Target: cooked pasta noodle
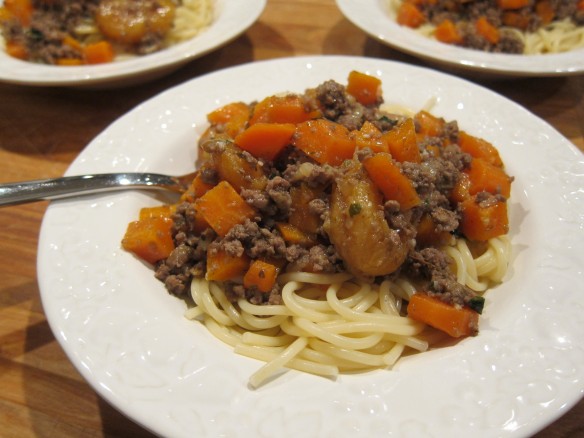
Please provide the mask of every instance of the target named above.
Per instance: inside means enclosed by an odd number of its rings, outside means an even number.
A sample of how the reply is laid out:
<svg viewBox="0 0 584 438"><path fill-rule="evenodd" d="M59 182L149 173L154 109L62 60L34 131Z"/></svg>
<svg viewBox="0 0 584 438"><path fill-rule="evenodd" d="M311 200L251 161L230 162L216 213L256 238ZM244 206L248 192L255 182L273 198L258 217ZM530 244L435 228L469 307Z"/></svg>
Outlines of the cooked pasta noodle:
<svg viewBox="0 0 584 438"><path fill-rule="evenodd" d="M177 7L173 26L166 37L166 42L169 46L192 38L208 27L213 22L215 10L214 0L182 0L180 6Z"/></svg>
<svg viewBox="0 0 584 438"><path fill-rule="evenodd" d="M393 281L385 280L378 284L360 280L349 274L319 274L296 272L281 274L279 281L283 284L281 305L255 305L242 298L234 305L228 300L220 284L200 278L192 279L191 294L196 306L185 312L187 319L200 319L213 335L232 347L236 353L262 361L267 362L250 377L249 384L255 388L281 373L283 367L334 378L342 371L360 371L391 367L408 351L426 351L436 336L432 329L403 315L403 301L409 299L416 290L416 285L406 278L400 277ZM507 236L490 239L488 249L479 257L473 258L465 240L459 238L455 245L446 247L445 251L454 259L459 282L481 292L490 285L501 280L509 263L510 245Z"/></svg>

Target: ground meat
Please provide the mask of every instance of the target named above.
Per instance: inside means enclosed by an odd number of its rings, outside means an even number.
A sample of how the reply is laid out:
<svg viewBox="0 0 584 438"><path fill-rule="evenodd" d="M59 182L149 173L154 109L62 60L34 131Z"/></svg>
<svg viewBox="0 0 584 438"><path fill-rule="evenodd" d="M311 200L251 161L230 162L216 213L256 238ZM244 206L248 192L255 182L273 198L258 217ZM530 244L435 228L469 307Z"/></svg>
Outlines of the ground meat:
<svg viewBox="0 0 584 438"><path fill-rule="evenodd" d="M283 173L283 177L292 184L305 183L311 187L320 187L330 185L333 181L338 172L336 169L329 165L321 165L311 162L305 162L297 164L292 164L288 165Z"/></svg>
<svg viewBox="0 0 584 438"><path fill-rule="evenodd" d="M405 271L413 276L427 280L428 294L438 297L445 302L456 305L468 305L471 299L477 295L467 287L457 282L456 278L450 269L452 261L448 255L436 248L426 248L419 251L415 251L410 254L406 263Z"/></svg>

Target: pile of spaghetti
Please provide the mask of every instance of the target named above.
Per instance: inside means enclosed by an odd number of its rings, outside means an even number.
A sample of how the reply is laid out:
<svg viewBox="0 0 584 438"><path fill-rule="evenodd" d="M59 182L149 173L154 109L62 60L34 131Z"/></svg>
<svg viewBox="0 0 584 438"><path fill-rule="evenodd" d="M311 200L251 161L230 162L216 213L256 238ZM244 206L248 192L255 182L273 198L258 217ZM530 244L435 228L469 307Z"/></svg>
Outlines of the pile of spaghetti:
<svg viewBox="0 0 584 438"><path fill-rule="evenodd" d="M12 57L39 63L64 66L105 63L131 56L149 54L193 37L210 25L213 19L213 0L50 0L5 0L0 10L0 28L5 50Z"/></svg>
<svg viewBox="0 0 584 438"><path fill-rule="evenodd" d="M341 372L390 367L404 354L425 350L439 338L476 336L486 288L501 281L509 261L507 201L512 180L506 173L497 149L490 143L459 129L456 122L447 122L424 109L414 114L398 114L382 106L381 82L377 77L354 71L349 74L347 85L330 80L299 94L279 94L251 103L232 102L208 114L210 126L199 142L200 167L189 188L176 204L142 208L139 219L129 224L121 245L152 265L170 293L192 302L186 317L202 321L211 332L242 354L268 362L251 377L250 384L257 387L285 367L331 377Z"/></svg>
<svg viewBox="0 0 584 438"><path fill-rule="evenodd" d="M421 34L445 43L484 51L517 54L539 54L564 52L584 47L584 0L480 0L476 1L448 0L390 0L390 6L399 24L417 29Z"/></svg>

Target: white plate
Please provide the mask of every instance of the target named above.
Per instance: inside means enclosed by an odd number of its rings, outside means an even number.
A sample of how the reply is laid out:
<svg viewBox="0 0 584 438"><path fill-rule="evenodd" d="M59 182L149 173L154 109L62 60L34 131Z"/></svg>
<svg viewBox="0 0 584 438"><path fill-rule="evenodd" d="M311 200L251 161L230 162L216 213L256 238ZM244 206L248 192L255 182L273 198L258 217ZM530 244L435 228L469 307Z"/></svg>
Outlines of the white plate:
<svg viewBox="0 0 584 438"><path fill-rule="evenodd" d="M248 376L260 367L261 363L235 354L197 323L183 319L184 304L167 293L150 269L119 247L128 222L136 219L140 208L162 202L151 193L133 191L51 203L43 222L38 253L38 274L44 308L52 329L72 362L99 394L138 423L164 436L350 437L361 436L495 437L528 435L545 426L578 401L584 389L584 352L580 341L584 332L583 227L584 160L581 153L553 128L513 102L469 82L434 71L378 59L347 57L298 57L249 64L200 77L169 90L135 108L104 131L77 158L66 174L120 171L152 171L179 174L193 170L197 138L207 126L205 113L231 101L250 101L283 91L301 92L331 78L344 83L352 68L380 77L386 101L418 110L435 97L434 113L497 145L510 173L516 177L510 204L514 258L506 283L488 292L480 336L463 340L459 345L406 358L393 370L341 376L334 381L290 370L257 391L247 388Z"/></svg>
<svg viewBox="0 0 584 438"><path fill-rule="evenodd" d="M336 0L337 5L345 17L354 24L372 37L389 46L435 64L457 70L494 76L562 76L580 74L584 73L584 48L560 54L538 55L518 55L489 53L481 51L462 48L436 41L421 35L414 30L397 24L390 14L389 0Z"/></svg>
<svg viewBox="0 0 584 438"><path fill-rule="evenodd" d="M215 20L207 29L191 39L155 53L106 64L68 67L45 65L23 61L13 58L0 49L0 81L19 84L41 86L90 86L101 85L115 86L141 82L162 76L196 58L206 54L236 38L255 22L265 8L266 0L216 0ZM0 5L4 2L0 0Z"/></svg>

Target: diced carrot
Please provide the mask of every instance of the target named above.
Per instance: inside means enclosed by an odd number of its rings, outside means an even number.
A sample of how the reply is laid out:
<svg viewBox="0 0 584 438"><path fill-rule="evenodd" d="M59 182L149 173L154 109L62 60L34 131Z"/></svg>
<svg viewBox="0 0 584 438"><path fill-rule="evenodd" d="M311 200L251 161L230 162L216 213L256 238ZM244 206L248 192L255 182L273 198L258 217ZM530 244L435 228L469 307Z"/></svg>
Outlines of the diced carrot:
<svg viewBox="0 0 584 438"><path fill-rule="evenodd" d="M249 120L251 113L251 111L248 105L242 102L234 102L226 105L213 111L207 115L207 120L211 123L215 125L221 124L224 125L224 132L231 138L235 138L235 136L244 130Z"/></svg>
<svg viewBox="0 0 584 438"><path fill-rule="evenodd" d="M478 335L479 314L467 307L457 307L444 302L438 298L422 293L415 293L411 297L407 307L408 316L414 320L422 322L442 331L455 338Z"/></svg>
<svg viewBox="0 0 584 438"><path fill-rule="evenodd" d="M529 25L529 16L521 14L517 12L511 11L507 11L502 14L502 21L503 25L516 28L522 30L526 30Z"/></svg>
<svg viewBox="0 0 584 438"><path fill-rule="evenodd" d="M506 198L510 197L511 183L512 180L502 168L495 166L480 158L476 158L472 160L469 170L468 168L465 172L468 176L470 181L469 192L472 195L482 191L486 191L493 194L500 194Z"/></svg>
<svg viewBox="0 0 584 438"><path fill-rule="evenodd" d="M291 138L295 132L296 126L291 123L267 123L259 122L249 126L249 127L235 137L235 143L242 149L250 153L257 158L269 161L273 161L280 153L283 149L291 143Z"/></svg>
<svg viewBox="0 0 584 438"><path fill-rule="evenodd" d="M441 246L446 244L451 240L452 236L448 231L438 231L435 223L429 214L424 214L421 219L417 227L416 238L416 244L421 247L434 246Z"/></svg>
<svg viewBox="0 0 584 438"><path fill-rule="evenodd" d="M249 124L252 125L259 122L268 123L300 123L318 117L320 113L308 108L303 100L299 95L293 94L288 94L283 96L275 95L267 97L255 105Z"/></svg>
<svg viewBox="0 0 584 438"><path fill-rule="evenodd" d="M529 5L529 0L497 0L497 4L499 8L507 10L508 9L519 9L525 7Z"/></svg>
<svg viewBox="0 0 584 438"><path fill-rule="evenodd" d="M381 132L374 124L368 121L365 121L359 130L352 131L352 135L355 141L355 145L357 149L369 148L374 152L388 152L388 145Z"/></svg>
<svg viewBox="0 0 584 438"><path fill-rule="evenodd" d="M285 241L290 244L294 244L302 246L312 246L314 242L313 238L308 234L297 227L289 223L285 222L276 222L276 228L280 233Z"/></svg>
<svg viewBox="0 0 584 438"><path fill-rule="evenodd" d="M322 190L316 187L311 187L304 183L297 186L293 186L290 191L292 208L290 212L288 222L295 227L304 232L310 234L318 233L317 232L322 223L322 221L319 215L310 209L309 204L311 201L320 197Z"/></svg>
<svg viewBox="0 0 584 438"><path fill-rule="evenodd" d="M6 53L10 56L18 59L25 60L28 58L28 52L26 47L22 44L10 41L6 42Z"/></svg>
<svg viewBox="0 0 584 438"><path fill-rule="evenodd" d="M381 95L381 80L377 77L356 71L351 71L348 77L348 81L346 91L351 95L355 97L358 102L365 106L377 103Z"/></svg>
<svg viewBox="0 0 584 438"><path fill-rule="evenodd" d="M6 23L11 20L15 18L13 14L5 7L4 6L0 6L0 23Z"/></svg>
<svg viewBox="0 0 584 438"><path fill-rule="evenodd" d="M322 119L311 120L298 124L293 139L292 144L316 161L321 164L327 164L338 166L344 161L351 158L355 149L355 143L350 134L349 130L344 126L327 119L321 118Z"/></svg>
<svg viewBox="0 0 584 438"><path fill-rule="evenodd" d="M33 5L31 0L4 0L4 6L7 10L11 12L14 17L23 25L21 26L27 27L30 23L33 11Z"/></svg>
<svg viewBox="0 0 584 438"><path fill-rule="evenodd" d="M197 172L193 180L188 188L181 196L180 200L183 202L193 202L205 194L209 190L214 186L203 181L201 174L201 172Z"/></svg>
<svg viewBox="0 0 584 438"><path fill-rule="evenodd" d="M476 200L476 195L467 199L459 204L461 211L460 231L470 240L482 241L486 241L492 238L507 234L509 228L507 207L507 203L503 201L498 201L483 207Z"/></svg>
<svg viewBox="0 0 584 438"><path fill-rule="evenodd" d="M463 152L470 154L473 158L481 158L493 165L499 167L503 166L503 162L500 157L498 150L489 142L483 139L471 135L463 131L459 131L458 138L458 144Z"/></svg>
<svg viewBox="0 0 584 438"><path fill-rule="evenodd" d="M82 59L76 58L61 58L56 61L57 65L62 66L75 66L84 65L84 63Z"/></svg>
<svg viewBox="0 0 584 438"><path fill-rule="evenodd" d="M89 44L83 48L84 55L86 60L87 64L96 64L112 62L114 60L115 54L113 47L108 41L100 41L100 42Z"/></svg>
<svg viewBox="0 0 584 438"><path fill-rule="evenodd" d="M275 265L259 260L253 260L243 278L243 283L244 287L249 288L255 286L260 291L266 293L271 291L276 281L278 269Z"/></svg>
<svg viewBox="0 0 584 438"><path fill-rule="evenodd" d="M363 166L376 186L380 189L386 199L398 201L403 212L421 203L420 199L410 179L403 174L399 168L394 162L389 154L385 153L379 153L367 158L363 162Z"/></svg>
<svg viewBox="0 0 584 438"><path fill-rule="evenodd" d="M438 137L443 135L445 123L444 119L435 116L426 111L422 110L414 115L414 121L415 125L416 133L421 134L423 136Z"/></svg>
<svg viewBox="0 0 584 438"><path fill-rule="evenodd" d="M122 247L126 250L133 253L138 257L147 262L153 264L160 260L167 258L174 248L174 244L171 233L171 229L173 224L172 220L162 217L147 217L138 221L134 221L129 223L125 234L122 240Z"/></svg>
<svg viewBox="0 0 584 438"><path fill-rule="evenodd" d="M383 138L387 143L389 151L394 159L399 162L409 162L420 163L422 160L418 146L414 121L412 118L407 118L406 120L389 131L383 134Z"/></svg>
<svg viewBox="0 0 584 438"><path fill-rule="evenodd" d="M76 39L69 35L66 35L62 42L63 44L68 46L80 52L83 50L82 44Z"/></svg>
<svg viewBox="0 0 584 438"><path fill-rule="evenodd" d="M498 44L500 37L499 30L495 26L491 24L485 16L480 16L475 23L475 26L478 34L485 38L489 43L494 44Z"/></svg>
<svg viewBox="0 0 584 438"><path fill-rule="evenodd" d="M407 2L402 2L398 9L396 20L398 24L412 28L417 28L426 22L426 18L419 8L415 5L411 3Z"/></svg>
<svg viewBox="0 0 584 438"><path fill-rule="evenodd" d="M455 25L450 19L446 19L437 26L436 27L434 32L434 36L438 41L449 44L462 44L463 40L462 34L458 30Z"/></svg>
<svg viewBox="0 0 584 438"><path fill-rule="evenodd" d="M166 218L170 219L172 215L176 209L176 205L159 205L161 206L149 207L145 207L140 209L139 218L140 220L149 218L158 217Z"/></svg>
<svg viewBox="0 0 584 438"><path fill-rule="evenodd" d="M227 181L221 181L220 183L208 191L200 198L195 203L196 209L201 213L203 217L209 225L219 236L224 237L233 226L244 223L248 219L254 218L256 213L235 190Z"/></svg>
<svg viewBox="0 0 584 438"><path fill-rule="evenodd" d="M245 253L240 256L231 255L222 249L212 248L207 251L206 266L206 271L205 278L209 281L228 281L242 276L248 268L250 262L249 258Z"/></svg>
<svg viewBox="0 0 584 438"><path fill-rule="evenodd" d="M556 14L553 6L550 0L537 0L535 7L535 12L540 18L543 25L546 25L550 23L554 20Z"/></svg>

